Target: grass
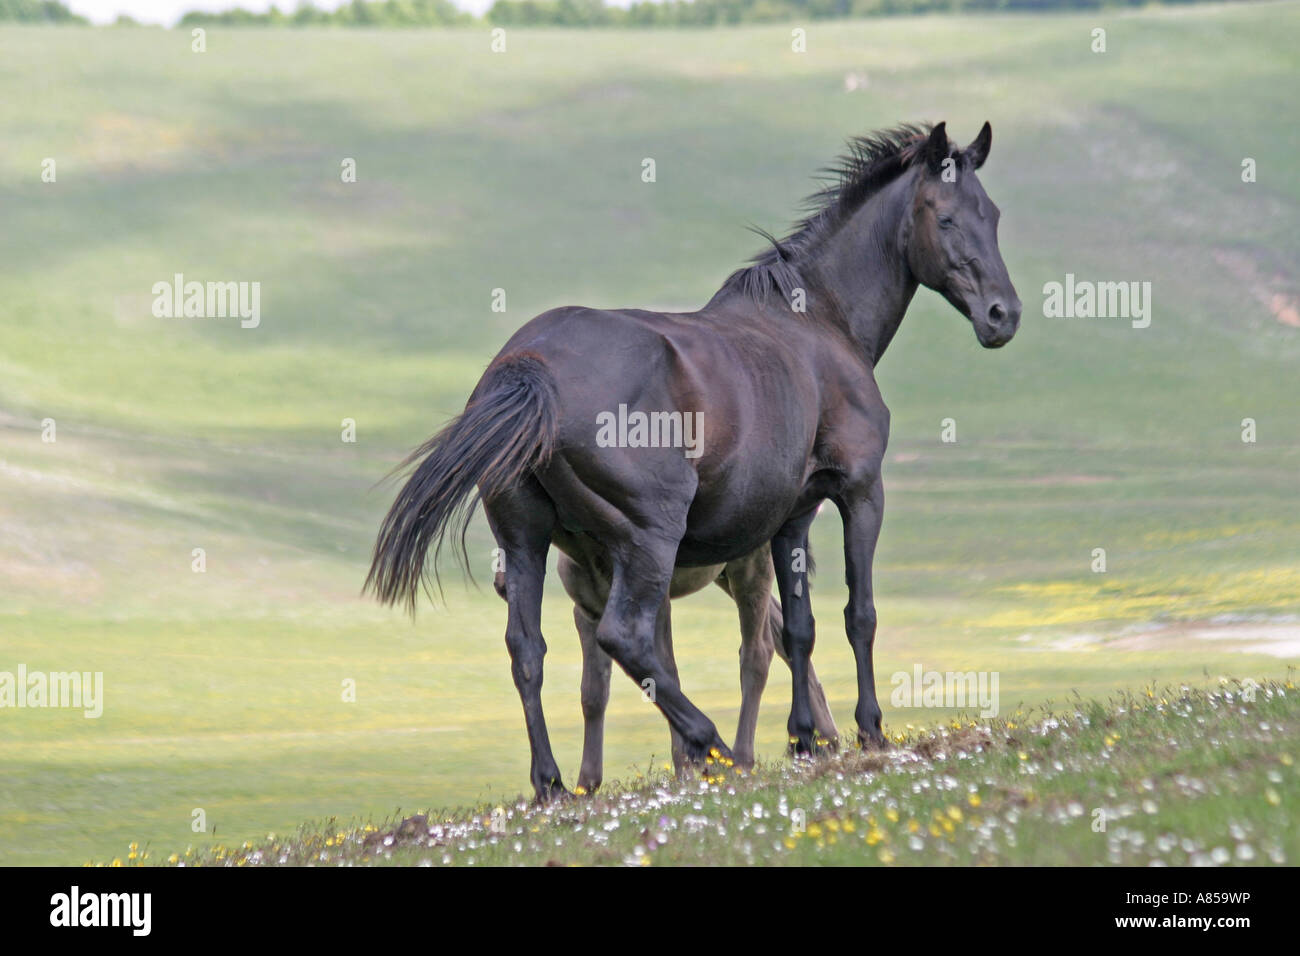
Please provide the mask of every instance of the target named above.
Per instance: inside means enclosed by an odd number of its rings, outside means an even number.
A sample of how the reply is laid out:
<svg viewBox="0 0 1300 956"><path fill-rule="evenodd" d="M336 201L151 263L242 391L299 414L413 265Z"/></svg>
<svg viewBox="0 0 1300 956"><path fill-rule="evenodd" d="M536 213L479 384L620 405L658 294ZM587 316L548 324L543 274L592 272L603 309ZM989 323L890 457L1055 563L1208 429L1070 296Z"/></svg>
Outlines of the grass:
<svg viewBox="0 0 1300 956"><path fill-rule="evenodd" d="M1016 714L997 721L961 720L903 735L897 748L884 754L848 750L820 758L762 766L747 774L714 764L702 780L681 782L654 768L605 793L544 807L520 802L451 812L427 810L379 823L342 825L335 819L304 825L291 835L170 851L132 843L108 865L246 866L351 865L488 866L509 865L1126 865L1294 865L1300 844L1289 814L1300 794L1296 723L1300 718L1300 697L1289 679L1285 685L1229 682L1214 692L1154 688L1102 702L1081 700L1054 713Z"/></svg>
<svg viewBox="0 0 1300 956"><path fill-rule="evenodd" d="M370 545L392 490L373 483L460 406L485 365L515 327L554 304L696 307L755 246L746 221L779 231L846 135L909 120L944 119L959 137L992 120L995 147L980 179L1002 210L1001 247L1027 308L1022 330L1009 348L988 354L937 295L921 292L878 374L894 420L884 477L889 501L876 564L881 698L894 671L997 671L1006 708L1164 686L1211 687L1221 675L1276 679L1297 655L1292 645L1206 636L1205 627L1293 629L1300 618L1298 330L1282 319L1300 291L1300 184L1287 173L1300 142L1290 97L1297 4L1254 4L1071 15L908 18L812 25L807 55L791 54L786 27L659 32L511 31L509 54L493 57L479 31L210 31L206 55L172 31L0 28L0 206L0 669L103 671L107 701L98 721L71 711L0 711L0 862L49 864L112 858L130 841L170 847L207 839L233 845L329 816L383 819L397 807L511 803L527 780L528 757L495 595L453 586L414 623L359 598ZM719 591L680 602L673 623L686 690L729 736L738 712L735 612ZM814 526L817 665L843 730L855 703L852 656L838 626L845 595L837 516L830 510ZM569 610L552 574L543 616L549 647L544 696L560 766L572 784L579 755L578 651ZM1153 282L1153 325L1042 318L1039 290L1065 276ZM150 289L173 275L262 282L262 324L152 318ZM616 676L608 726L607 778L626 777L664 758L668 734L631 683ZM788 677L778 663L758 727L760 756L783 753ZM885 704L888 730L954 717L950 708L911 713ZM480 582L490 574L492 541L477 523L469 547ZM1108 28L1108 53L1089 52L1095 25ZM1240 182L1242 157L1258 161L1258 182ZM644 157L656 158L658 182L639 181ZM1258 442L1240 442L1244 417L1258 421ZM508 312L490 311L492 289L507 289ZM356 158L358 182L340 182L340 163ZM941 420L956 419L957 443L940 442ZM57 160L57 182L40 182L42 159ZM867 88L845 92L848 73L867 73ZM357 421L357 442L340 441L342 419ZM1106 574L1090 569L1097 547L1107 550ZM41 441L44 419L57 422L57 442Z"/></svg>

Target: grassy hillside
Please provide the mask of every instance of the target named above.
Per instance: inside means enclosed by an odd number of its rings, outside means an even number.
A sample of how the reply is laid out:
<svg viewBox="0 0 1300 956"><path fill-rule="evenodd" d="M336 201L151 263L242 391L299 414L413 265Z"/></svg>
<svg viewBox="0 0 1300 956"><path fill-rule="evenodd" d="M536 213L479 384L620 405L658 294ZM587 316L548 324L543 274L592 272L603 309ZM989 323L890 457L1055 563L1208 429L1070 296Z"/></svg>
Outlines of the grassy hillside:
<svg viewBox="0 0 1300 956"><path fill-rule="evenodd" d="M1059 714L1013 715L998 721L953 720L947 725L912 734L889 754L842 753L831 757L765 766L750 774L714 765L704 781L673 782L666 773L639 775L623 789L556 806L483 806L468 812L424 811L381 822L342 824L332 819L235 845L191 846L171 852L132 842L106 865L244 866L285 865L882 865L1293 865L1300 846L1290 809L1300 797L1295 723L1300 707L1293 683L1257 686L1228 681L1215 693L1149 688L1139 695L1075 703Z"/></svg>
<svg viewBox="0 0 1300 956"><path fill-rule="evenodd" d="M906 120L943 120L963 139L991 120L995 147L980 179L1002 209L1001 248L1026 305L1023 329L1009 348L989 354L937 295L921 293L878 375L894 416L877 576L881 698L899 669L998 671L1003 711L1123 688L1281 675L1300 655L1298 292L1300 185L1290 173L1300 141L1291 89L1300 6L1253 5L1055 17L927 18L811 25L806 54L791 53L787 26L696 32L509 31L508 52L492 55L484 32L209 31L207 53L193 54L186 33L0 27L0 669L104 671L107 701L98 721L67 710L0 711L0 863L48 863L110 858L129 842L242 841L329 816L382 819L396 808L506 801L526 785L528 758L495 595L454 586L414 624L358 598L370 544L391 491L372 484L461 404L486 363L517 325L557 303L694 308L757 246L746 222L780 231L845 136ZM685 688L729 735L738 710L735 613L719 591L680 603L674 618ZM834 513L816 523L818 665L842 728L849 729L855 690L839 612L845 598ZM572 784L580 743L577 639L555 580L543 616L550 649L545 697L560 765ZM1042 285L1066 276L1153 283L1153 323L1041 317ZM180 271L191 279L260 281L262 321L153 318L151 287ZM661 764L667 728L617 676L608 724L607 779ZM759 730L760 753L776 760L784 744L789 678L777 663ZM952 716L885 703L889 731ZM470 551L487 580L492 542L476 525ZM939 441L943 418L957 420L957 443ZM1107 29L1107 53L1089 50L1095 26ZM656 159L657 183L640 182L643 158ZM1241 182L1242 158L1257 161L1258 182ZM1258 442L1239 440L1245 417L1257 420ZM356 420L357 442L340 441L342 419ZM494 288L507 290L507 312L490 311ZM341 162L352 158L359 181L340 182ZM1090 571L1097 547L1107 550L1107 573ZM192 572L193 548L205 549L206 573ZM44 159L56 160L57 181L41 182ZM57 442L41 441L44 419L57 422ZM207 834L191 831L194 809L205 811Z"/></svg>

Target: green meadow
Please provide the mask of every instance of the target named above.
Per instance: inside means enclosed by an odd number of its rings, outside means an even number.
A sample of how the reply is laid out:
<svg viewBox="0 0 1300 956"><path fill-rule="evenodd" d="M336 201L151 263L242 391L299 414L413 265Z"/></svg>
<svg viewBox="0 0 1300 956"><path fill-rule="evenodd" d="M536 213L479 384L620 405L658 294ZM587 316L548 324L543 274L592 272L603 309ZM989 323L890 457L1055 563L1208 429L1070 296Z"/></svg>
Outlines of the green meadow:
<svg viewBox="0 0 1300 956"><path fill-rule="evenodd" d="M371 543L394 489L376 482L462 405L485 365L517 326L556 304L694 309L761 243L747 223L781 233L847 136L905 121L942 121L963 142L991 120L994 147L980 180L1001 209L1000 246L1026 307L1020 335L1002 351L982 351L964 318L922 290L877 374L894 422L884 473L888 504L877 560L877 669L887 732L909 735L956 717L956 710L891 705L891 674L924 670L997 672L1002 715L1153 686L1219 689L1221 678L1287 681L1300 652L1300 196L1294 2L1069 15L904 18L808 24L807 53L791 52L790 25L692 31L508 31L506 52L492 54L486 31L208 30L206 53L192 53L188 31L0 27L0 670L103 672L104 712L94 720L73 709L0 709L0 864L60 864L125 857L130 842L162 851L292 832L305 819L363 820L511 800L528 786L528 750L503 640L505 609L490 588L492 539L478 520L468 542L478 590L449 567L444 601L424 603L415 622L359 596ZM714 588L674 606L675 637L685 689L730 737L739 707L737 616ZM845 600L838 518L830 508L814 525L817 667L842 730L851 730L856 690L840 612ZM566 597L552 574L543 619L549 647L544 695L558 759L571 786L580 756L579 650ZM668 750L666 723L618 673L607 723L606 780L659 768ZM188 280L260 282L260 325L243 329L238 318L155 318L152 287L180 273ZM1151 323L1043 316L1043 286L1078 280L1151 282ZM775 661L759 729L760 756L782 760L789 673ZM656 182L642 182L643 159L655 159Z"/></svg>
<svg viewBox="0 0 1300 956"><path fill-rule="evenodd" d="M1279 683L1227 682L1212 692L1157 687L1100 701L1075 701L1051 715L1016 712L998 720L958 720L904 735L899 747L886 753L846 750L809 760L763 762L747 773L713 765L703 779L678 781L655 769L583 799L543 805L527 801L469 808L450 816L425 811L377 821L314 820L294 830L230 845L221 842L157 850L136 844L103 865L242 866L361 865L778 865L891 866L1012 865L1237 866L1294 865L1300 837L1290 817L1300 791L1293 724L1300 697Z"/></svg>

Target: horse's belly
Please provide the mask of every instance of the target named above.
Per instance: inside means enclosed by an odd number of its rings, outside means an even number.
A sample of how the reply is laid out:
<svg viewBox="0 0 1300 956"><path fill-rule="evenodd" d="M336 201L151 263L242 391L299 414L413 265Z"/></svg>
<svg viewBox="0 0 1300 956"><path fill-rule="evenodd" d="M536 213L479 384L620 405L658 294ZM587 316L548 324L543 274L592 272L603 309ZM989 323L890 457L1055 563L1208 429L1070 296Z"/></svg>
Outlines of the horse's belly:
<svg viewBox="0 0 1300 956"><path fill-rule="evenodd" d="M674 570L670 585L669 597L674 599L696 593L711 584L721 573L724 565L720 563L713 564L708 563L689 567L679 567Z"/></svg>
<svg viewBox="0 0 1300 956"><path fill-rule="evenodd" d="M677 565L694 566L729 562L748 554L769 541L788 519L793 503L785 496L774 495L769 497L750 498L734 507L718 507L713 503L696 501L689 514L687 528L678 550Z"/></svg>
<svg viewBox="0 0 1300 956"><path fill-rule="evenodd" d="M771 538L756 536L752 540L737 546L735 540L724 542L683 539L677 553L677 567L682 568L693 568L721 566L750 552Z"/></svg>
<svg viewBox="0 0 1300 956"><path fill-rule="evenodd" d="M679 548L677 562L678 566L693 566L734 560L769 542L790 519L806 514L842 487L842 475L836 471L822 470L810 474L792 494L788 486L773 481L768 492L752 483L743 488L714 488L706 495L698 495L689 512L686 533Z"/></svg>

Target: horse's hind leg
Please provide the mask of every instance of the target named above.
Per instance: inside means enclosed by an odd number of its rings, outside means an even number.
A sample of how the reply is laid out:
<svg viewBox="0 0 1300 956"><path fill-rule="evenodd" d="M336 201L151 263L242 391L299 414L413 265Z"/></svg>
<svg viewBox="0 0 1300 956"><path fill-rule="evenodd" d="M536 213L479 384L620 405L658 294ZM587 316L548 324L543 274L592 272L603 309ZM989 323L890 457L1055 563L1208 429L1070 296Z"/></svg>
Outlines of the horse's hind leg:
<svg viewBox="0 0 1300 956"><path fill-rule="evenodd" d="M550 539L556 516L554 505L532 477L514 488L484 503L489 523L504 557L504 581L508 618L505 640L511 656L513 677L522 701L531 751L531 779L537 798L543 802L566 792L550 745L541 702L541 692L546 645L540 627L542 588Z"/></svg>
<svg viewBox="0 0 1300 956"><path fill-rule="evenodd" d="M584 743L578 786L587 792L594 792L603 781L603 749L604 721L609 695L612 658L597 644L596 633L599 619L580 603L575 603L574 615L580 639L583 657L581 696L584 721ZM678 678L672 645L670 603L666 601L656 621L655 642L656 651L673 677ZM688 765L680 736L670 725L672 761L675 771L679 776L684 774Z"/></svg>
<svg viewBox="0 0 1300 956"><path fill-rule="evenodd" d="M718 755L730 760L730 750L721 740L713 723L683 695L677 679L660 658L655 645L656 624L662 606L667 599L679 538L643 533L623 543L614 553L614 571L609 599L597 629L597 641L631 678L647 692L681 738L685 758L692 762L702 761L716 750Z"/></svg>

